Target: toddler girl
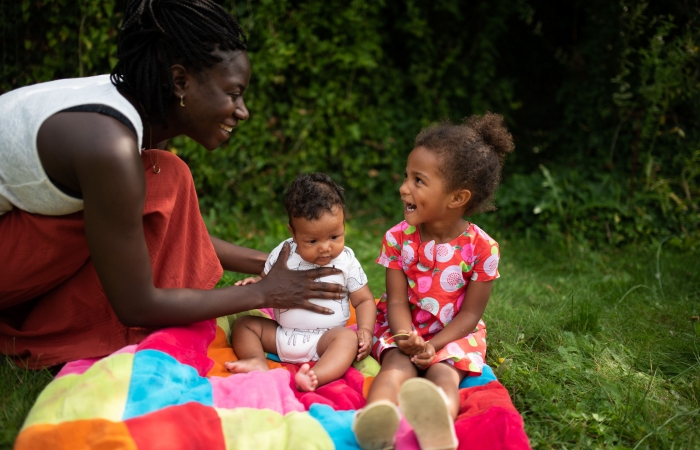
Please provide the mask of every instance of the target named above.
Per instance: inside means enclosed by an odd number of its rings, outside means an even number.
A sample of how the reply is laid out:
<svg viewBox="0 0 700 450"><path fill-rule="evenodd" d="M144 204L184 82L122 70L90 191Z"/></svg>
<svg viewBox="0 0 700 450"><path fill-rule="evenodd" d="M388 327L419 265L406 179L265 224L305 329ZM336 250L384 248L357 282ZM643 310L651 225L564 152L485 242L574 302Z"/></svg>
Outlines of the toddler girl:
<svg viewBox="0 0 700 450"><path fill-rule="evenodd" d="M381 369L370 389L366 407L357 414L353 428L362 449L391 449L399 422L398 403L405 418L412 425L422 449L454 449L458 445L453 423L459 409L458 387L464 376L481 374L486 348L486 330L482 317L488 301L494 279L498 278L499 246L493 239L476 225L462 218L475 213L493 209L492 198L499 183L504 156L513 150L512 137L505 127L502 116L488 113L482 117L472 116L459 125L445 122L421 130L408 158L404 181L399 191L404 208L404 220L386 232L378 262L386 267L386 293L378 304L377 321L372 353L381 364Z"/></svg>
<svg viewBox="0 0 700 450"><path fill-rule="evenodd" d="M290 250L287 265L290 270L306 270L324 266L339 269L342 273L315 280L344 285L350 296L340 300L309 300L334 311L333 315L325 315L302 309L274 309L275 320L254 316L243 316L235 321L232 336L233 349L240 360L224 364L230 372L240 373L269 370L265 359L265 352L276 353L282 362L299 363L318 361L312 370L308 364L303 364L295 376L297 388L303 391L309 391L343 376L356 357L359 361L369 355L376 314L375 300L367 284L367 278L352 250L344 245L344 222L345 204L343 190L327 175L318 173L298 176L286 193L285 206L289 217L288 228L293 237L284 241L271 252L266 263L263 276L272 268L284 246L289 244ZM358 327L357 332L345 327L350 314L349 302L355 307ZM255 282L261 278L248 278L235 284L242 285Z"/></svg>

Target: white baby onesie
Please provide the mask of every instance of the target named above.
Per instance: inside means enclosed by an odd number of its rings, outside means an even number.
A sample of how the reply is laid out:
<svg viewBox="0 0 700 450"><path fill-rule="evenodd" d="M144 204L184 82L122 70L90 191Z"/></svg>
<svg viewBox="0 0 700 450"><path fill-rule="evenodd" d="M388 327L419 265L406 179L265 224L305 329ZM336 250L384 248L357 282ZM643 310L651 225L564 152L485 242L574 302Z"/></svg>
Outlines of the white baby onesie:
<svg viewBox="0 0 700 450"><path fill-rule="evenodd" d="M274 309L275 319L279 325L276 336L278 355L283 362L298 363L318 360L319 356L316 351L316 346L323 333L329 329L345 325L350 316L350 306L348 296L340 300L329 300L311 299L310 302L332 310L336 313L332 315L321 314L303 309ZM354 292L367 284L367 278L360 264L349 247L345 247L339 256L323 267L333 267L340 269L342 273L317 279L315 281L336 283L345 286L349 293ZM278 245L270 254L265 264L264 273L267 274L275 263L285 242L289 243L291 247L287 265L290 270L305 270L322 267L304 260L296 251L297 246L291 237Z"/></svg>

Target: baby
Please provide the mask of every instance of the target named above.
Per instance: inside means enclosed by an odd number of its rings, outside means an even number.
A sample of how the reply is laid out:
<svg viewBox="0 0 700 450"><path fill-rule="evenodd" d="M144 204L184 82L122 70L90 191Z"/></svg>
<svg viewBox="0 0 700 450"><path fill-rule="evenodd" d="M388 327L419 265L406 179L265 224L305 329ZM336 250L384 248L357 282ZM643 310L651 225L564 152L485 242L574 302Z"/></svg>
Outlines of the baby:
<svg viewBox="0 0 700 450"><path fill-rule="evenodd" d="M288 228L292 236L276 247L269 255L262 276L269 272L285 244L291 246L287 264L290 270L306 270L324 266L340 269L343 273L321 278L315 281L343 284L350 295L342 300L310 300L311 302L333 310L335 314L325 315L302 309L274 309L275 320L254 316L243 316L235 321L232 336L233 349L240 360L224 364L229 371L235 373L269 370L265 358L265 352L276 353L283 362L303 364L294 379L300 391L311 391L343 376L354 360L363 360L370 353L376 315L376 304L367 283L367 278L352 250L344 245L344 226L345 203L343 189L338 186L325 174L316 173L298 176L286 192L285 205L289 218ZM357 332L345 327L350 315L349 301L356 310ZM260 277L238 281L237 286L257 282ZM312 370L306 362L317 361Z"/></svg>

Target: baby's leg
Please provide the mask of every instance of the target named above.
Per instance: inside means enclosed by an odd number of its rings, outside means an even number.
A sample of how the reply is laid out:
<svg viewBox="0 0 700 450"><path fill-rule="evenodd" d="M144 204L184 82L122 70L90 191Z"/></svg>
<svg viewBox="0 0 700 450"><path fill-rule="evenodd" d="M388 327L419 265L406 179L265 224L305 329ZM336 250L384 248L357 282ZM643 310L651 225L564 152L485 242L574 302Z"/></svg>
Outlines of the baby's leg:
<svg viewBox="0 0 700 450"><path fill-rule="evenodd" d="M276 352L276 332L278 325L274 320L250 315L239 317L234 324L232 335L232 345L235 353L239 360L225 363L225 366L229 372L236 373L245 373L253 371L265 371L269 370L265 356L265 352Z"/></svg>
<svg viewBox="0 0 700 450"><path fill-rule="evenodd" d="M305 391L313 391L317 386L321 386L342 377L351 365L357 355L358 343L356 332L348 328L338 327L326 331L319 340L316 352L321 356L312 370L308 365L303 365L295 378L299 389Z"/></svg>
<svg viewBox="0 0 700 450"><path fill-rule="evenodd" d="M466 375L466 372L455 368L455 367L443 362L431 365L426 372L425 378L431 381L439 387L443 389L447 397L449 411L454 421L458 414L460 405L459 392L459 384Z"/></svg>

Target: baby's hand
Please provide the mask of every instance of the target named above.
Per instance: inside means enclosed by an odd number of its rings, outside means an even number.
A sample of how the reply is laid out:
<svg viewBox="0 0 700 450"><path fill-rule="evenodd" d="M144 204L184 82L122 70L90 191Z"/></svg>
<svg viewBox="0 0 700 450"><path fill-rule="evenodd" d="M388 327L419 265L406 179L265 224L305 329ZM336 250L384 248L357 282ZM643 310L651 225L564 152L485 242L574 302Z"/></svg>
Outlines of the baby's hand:
<svg viewBox="0 0 700 450"><path fill-rule="evenodd" d="M367 328L362 328L357 330L358 344L358 350L357 361L361 361L369 355L370 350L372 346L372 333Z"/></svg>
<svg viewBox="0 0 700 450"><path fill-rule="evenodd" d="M411 357L411 361L420 369L423 370L427 368L432 362L436 358L436 353L433 345L426 341L424 351L417 354Z"/></svg>
<svg viewBox="0 0 700 450"><path fill-rule="evenodd" d="M256 277L249 277L242 280L237 281L234 285L235 286L243 286L256 283L261 280L261 279L260 275Z"/></svg>
<svg viewBox="0 0 700 450"><path fill-rule="evenodd" d="M404 336L398 336L394 339L399 349L404 353L409 356L413 356L424 351L425 347L425 342L421 336L419 336L416 330L411 330L408 337ZM403 334L406 332L400 332L396 334Z"/></svg>

